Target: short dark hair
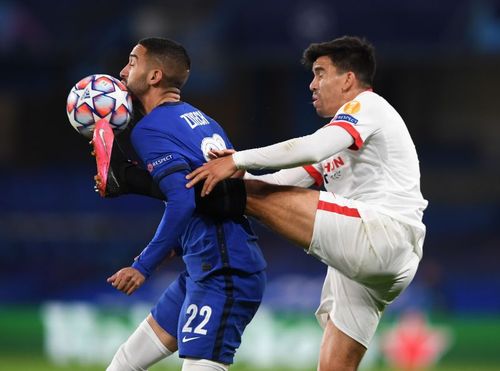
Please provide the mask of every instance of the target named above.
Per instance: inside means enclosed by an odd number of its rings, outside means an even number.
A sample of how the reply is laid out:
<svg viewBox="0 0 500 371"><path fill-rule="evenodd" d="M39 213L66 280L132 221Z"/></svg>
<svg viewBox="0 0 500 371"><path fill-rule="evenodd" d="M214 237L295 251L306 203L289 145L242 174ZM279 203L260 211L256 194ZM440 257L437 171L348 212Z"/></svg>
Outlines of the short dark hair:
<svg viewBox="0 0 500 371"><path fill-rule="evenodd" d="M317 43L311 44L303 53L302 63L306 66L310 68L319 57L328 56L331 60L333 64L339 71L344 72L351 71L355 73L358 80L365 85L372 87L376 68L374 47L366 40L358 37L348 36L344 36L327 42Z"/></svg>
<svg viewBox="0 0 500 371"><path fill-rule="evenodd" d="M165 83L170 87L174 87L180 89L186 82L188 78L191 65L190 58L185 48L181 44L169 39L157 37L152 37L148 38L144 38L137 43L147 49L147 55L154 57L161 66L165 77Z"/></svg>

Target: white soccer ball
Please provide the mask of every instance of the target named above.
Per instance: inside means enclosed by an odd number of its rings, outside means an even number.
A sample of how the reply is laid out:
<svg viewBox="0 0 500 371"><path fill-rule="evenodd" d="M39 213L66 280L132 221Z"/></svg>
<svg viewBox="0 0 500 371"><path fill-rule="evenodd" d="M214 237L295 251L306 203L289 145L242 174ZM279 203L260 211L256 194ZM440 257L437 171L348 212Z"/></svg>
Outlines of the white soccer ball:
<svg viewBox="0 0 500 371"><path fill-rule="evenodd" d="M66 109L69 120L72 126L81 134L89 138L92 137L92 133L96 122L102 119L106 119L110 124L114 131L118 132L126 128L132 116L133 109L131 96L126 87L122 82L111 76L104 74L93 74L82 79L72 88L68 96Z"/></svg>

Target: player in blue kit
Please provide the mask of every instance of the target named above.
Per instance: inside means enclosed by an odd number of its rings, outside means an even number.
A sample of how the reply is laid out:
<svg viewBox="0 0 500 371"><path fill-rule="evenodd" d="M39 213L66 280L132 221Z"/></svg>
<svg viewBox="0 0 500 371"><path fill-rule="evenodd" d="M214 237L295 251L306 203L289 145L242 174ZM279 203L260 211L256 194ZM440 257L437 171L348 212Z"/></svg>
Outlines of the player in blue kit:
<svg viewBox="0 0 500 371"><path fill-rule="evenodd" d="M265 271L266 264L248 220L244 217L219 219L206 216L196 210L194 190L185 188L187 174L207 161L210 150L233 148L222 128L212 119L196 108L180 100L180 90L188 78L190 66L189 57L182 46L168 39L149 38L139 41L130 54L129 61L120 74L129 89L140 101L146 114L136 125L131 134L132 144L139 157L168 201L164 214L154 237L130 267L122 269L107 279L115 288L129 295L139 288L163 261L177 254L182 256L187 268L167 289L151 312L124 344L120 346L107 370L144 370L179 349L179 356L185 359L182 370L227 370L241 341L241 335L260 305L265 285Z"/></svg>

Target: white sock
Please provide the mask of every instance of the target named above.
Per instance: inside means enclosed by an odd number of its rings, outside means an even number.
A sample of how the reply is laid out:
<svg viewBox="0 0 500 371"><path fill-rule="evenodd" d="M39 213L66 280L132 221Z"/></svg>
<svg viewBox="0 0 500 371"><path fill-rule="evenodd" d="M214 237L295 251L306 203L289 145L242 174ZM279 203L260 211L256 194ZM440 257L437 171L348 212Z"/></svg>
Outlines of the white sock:
<svg viewBox="0 0 500 371"><path fill-rule="evenodd" d="M148 367L164 358L170 356L173 352L166 348L162 343L146 320L144 320L124 343L118 349L106 371L146 371Z"/></svg>
<svg viewBox="0 0 500 371"><path fill-rule="evenodd" d="M220 363L205 359L192 359L186 358L183 362L182 371L228 371L229 365L222 364Z"/></svg>

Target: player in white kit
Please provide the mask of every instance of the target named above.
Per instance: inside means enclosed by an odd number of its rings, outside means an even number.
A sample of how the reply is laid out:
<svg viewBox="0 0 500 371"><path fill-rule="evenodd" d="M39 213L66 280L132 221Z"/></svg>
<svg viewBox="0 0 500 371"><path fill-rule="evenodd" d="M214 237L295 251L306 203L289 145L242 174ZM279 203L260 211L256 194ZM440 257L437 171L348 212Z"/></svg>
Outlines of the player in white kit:
<svg viewBox="0 0 500 371"><path fill-rule="evenodd" d="M209 193L217 182L232 175L239 169L285 169L272 174L260 176L245 175L247 191L247 214L255 216L329 266L322 291L321 302L316 314L325 330L320 351L319 370L356 370L371 340L384 310L412 281L421 258L425 231L422 216L427 204L420 191L420 171L415 147L403 120L391 105L372 90L375 62L373 47L364 40L354 37L343 37L329 42L313 44L304 52L304 63L312 68L314 76L310 86L314 108L321 117L334 117L327 125L310 135L290 140L266 147L237 152L228 157L229 151L220 151L213 154L219 157L190 174L188 187L205 178L202 195ZM326 192L289 186L309 187L314 184L325 186Z"/></svg>

